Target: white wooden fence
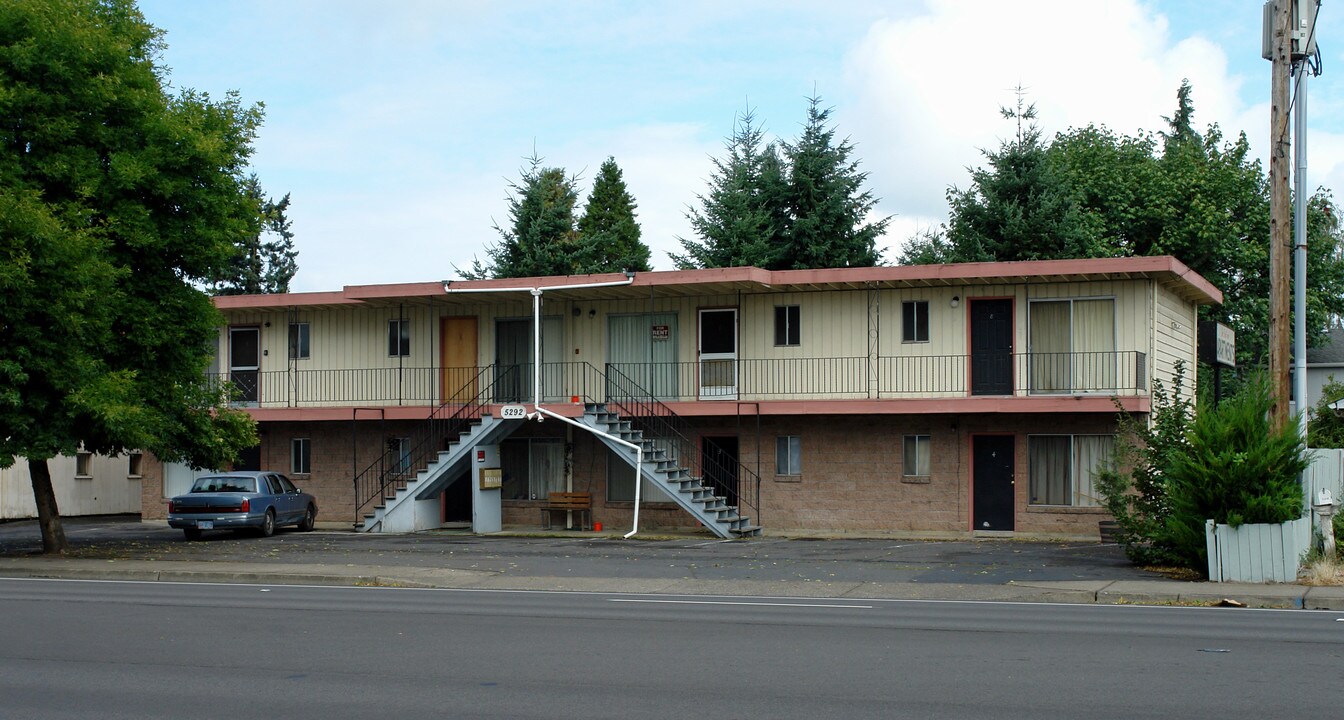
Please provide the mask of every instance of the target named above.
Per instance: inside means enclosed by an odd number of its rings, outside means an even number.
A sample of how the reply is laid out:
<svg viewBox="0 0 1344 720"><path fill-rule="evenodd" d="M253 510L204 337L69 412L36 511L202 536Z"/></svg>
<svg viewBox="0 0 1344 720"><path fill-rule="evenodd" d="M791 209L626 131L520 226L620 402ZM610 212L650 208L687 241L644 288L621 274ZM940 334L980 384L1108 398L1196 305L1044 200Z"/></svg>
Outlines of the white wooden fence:
<svg viewBox="0 0 1344 720"><path fill-rule="evenodd" d="M1209 558L1209 579L1214 582L1295 582L1301 557L1311 546L1311 525L1308 516L1290 522L1278 524L1246 524L1236 527L1206 521L1206 540Z"/></svg>
<svg viewBox="0 0 1344 720"><path fill-rule="evenodd" d="M1321 489L1329 489L1335 498L1344 497L1344 450L1336 449L1312 449L1312 461L1304 475L1303 490L1304 497L1303 518L1283 524L1248 524L1233 528L1227 525L1217 525L1211 520L1206 521L1206 540L1208 551L1210 580L1216 582L1292 582L1296 580L1302 556L1310 549L1313 537L1313 521L1310 504Z"/></svg>

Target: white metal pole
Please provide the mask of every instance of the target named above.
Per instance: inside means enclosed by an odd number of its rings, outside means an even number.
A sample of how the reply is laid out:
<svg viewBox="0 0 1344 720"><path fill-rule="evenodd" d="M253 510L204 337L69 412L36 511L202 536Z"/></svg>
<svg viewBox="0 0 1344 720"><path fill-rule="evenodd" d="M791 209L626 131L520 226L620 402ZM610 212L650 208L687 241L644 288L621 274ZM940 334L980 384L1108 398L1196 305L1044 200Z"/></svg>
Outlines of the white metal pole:
<svg viewBox="0 0 1344 720"><path fill-rule="evenodd" d="M542 291L539 287L530 290L533 297L534 313L534 345L533 362L534 368L533 372L534 378L534 407L539 408L541 404L541 375L540 371L541 361L541 301Z"/></svg>
<svg viewBox="0 0 1344 720"><path fill-rule="evenodd" d="M1295 136L1294 211L1295 264L1294 283L1294 382L1293 393L1300 421L1299 425L1301 436L1306 437L1308 423L1306 361L1307 215L1308 194L1307 183L1307 78L1310 73L1309 62L1304 58L1296 64L1296 85L1293 106Z"/></svg>

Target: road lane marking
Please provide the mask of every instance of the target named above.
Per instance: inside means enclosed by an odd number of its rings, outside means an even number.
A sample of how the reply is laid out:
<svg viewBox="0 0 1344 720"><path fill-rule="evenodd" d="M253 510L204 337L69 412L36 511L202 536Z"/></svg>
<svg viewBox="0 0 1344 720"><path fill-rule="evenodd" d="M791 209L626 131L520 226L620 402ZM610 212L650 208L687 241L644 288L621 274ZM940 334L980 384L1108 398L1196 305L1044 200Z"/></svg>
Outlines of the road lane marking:
<svg viewBox="0 0 1344 720"><path fill-rule="evenodd" d="M727 601L681 600L646 599L608 598L609 602L675 604L708 605L764 606L771 607L798 607L821 608L871 609L872 605L804 603L758 602Z"/></svg>

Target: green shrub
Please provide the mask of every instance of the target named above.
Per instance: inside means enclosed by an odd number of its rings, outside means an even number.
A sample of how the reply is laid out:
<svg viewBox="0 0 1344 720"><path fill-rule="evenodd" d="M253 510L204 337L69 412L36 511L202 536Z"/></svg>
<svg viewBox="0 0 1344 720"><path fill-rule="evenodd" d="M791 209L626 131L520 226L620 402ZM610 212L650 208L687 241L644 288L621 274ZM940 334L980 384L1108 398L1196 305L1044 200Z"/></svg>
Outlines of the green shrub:
<svg viewBox="0 0 1344 720"><path fill-rule="evenodd" d="M1299 477L1308 464L1297 418L1293 418L1277 431L1270 432L1269 413L1272 403L1267 378L1261 374L1252 377L1238 392L1215 407L1201 407L1192 424L1183 451L1173 453L1165 470L1170 507L1159 536L1183 565L1202 571L1207 570L1207 550L1204 527L1206 519L1235 526L1245 523L1280 523L1296 519L1302 515L1303 503Z"/></svg>
<svg viewBox="0 0 1344 720"><path fill-rule="evenodd" d="M1153 380L1151 418L1139 418L1122 411L1117 419L1118 433L1115 453L1109 465L1098 472L1096 480L1105 507L1118 523L1117 539L1129 559L1138 564L1171 564L1178 561L1165 539L1166 520L1171 510L1167 494L1166 469L1171 465L1173 457L1184 452L1193 413L1188 395L1183 395L1185 365L1177 361L1170 392L1158 378Z"/></svg>

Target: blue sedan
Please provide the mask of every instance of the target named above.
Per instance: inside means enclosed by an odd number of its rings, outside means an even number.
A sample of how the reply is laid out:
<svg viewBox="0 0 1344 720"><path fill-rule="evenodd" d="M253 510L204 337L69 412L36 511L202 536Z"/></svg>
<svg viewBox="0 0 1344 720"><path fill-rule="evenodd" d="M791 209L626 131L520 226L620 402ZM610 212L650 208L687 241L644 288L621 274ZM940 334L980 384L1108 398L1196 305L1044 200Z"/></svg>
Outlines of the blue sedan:
<svg viewBox="0 0 1344 720"><path fill-rule="evenodd" d="M189 494L173 497L169 503L169 526L183 530L186 540L196 540L207 530L252 528L268 538L278 526L295 525L300 532L312 530L316 522L317 505L313 495L301 491L286 477L278 473L261 471L257 472L235 472L203 476L195 480Z"/></svg>

